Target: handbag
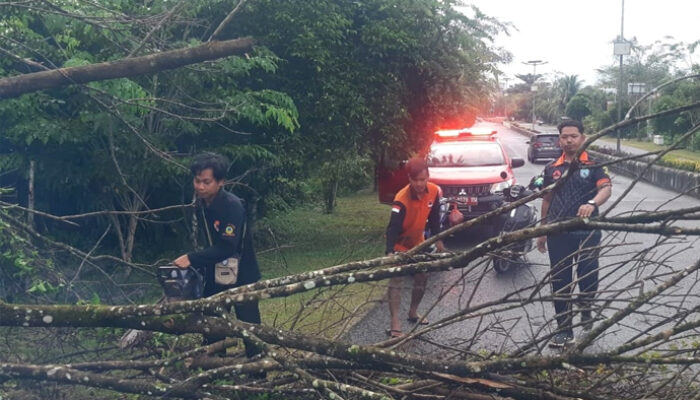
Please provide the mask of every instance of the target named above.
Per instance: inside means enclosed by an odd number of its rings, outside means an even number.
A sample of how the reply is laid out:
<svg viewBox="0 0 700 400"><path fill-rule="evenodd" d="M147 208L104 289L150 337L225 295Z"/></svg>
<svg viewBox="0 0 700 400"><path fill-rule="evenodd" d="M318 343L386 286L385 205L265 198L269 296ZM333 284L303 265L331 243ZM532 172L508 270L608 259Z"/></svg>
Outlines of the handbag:
<svg viewBox="0 0 700 400"><path fill-rule="evenodd" d="M239 266L239 258L235 257L230 257L214 264L214 280L216 284L224 286L232 286L236 284L238 278ZM242 254L243 246L243 241L246 231L246 225L244 222L240 243L239 254ZM205 228L210 246L213 246L213 242L211 238L208 225L206 221L206 216L204 215ZM204 210L201 211L204 214Z"/></svg>
<svg viewBox="0 0 700 400"><path fill-rule="evenodd" d="M238 258L231 257L214 264L214 268L215 278L215 283L219 285L230 286L234 285L237 281L238 275L239 262Z"/></svg>

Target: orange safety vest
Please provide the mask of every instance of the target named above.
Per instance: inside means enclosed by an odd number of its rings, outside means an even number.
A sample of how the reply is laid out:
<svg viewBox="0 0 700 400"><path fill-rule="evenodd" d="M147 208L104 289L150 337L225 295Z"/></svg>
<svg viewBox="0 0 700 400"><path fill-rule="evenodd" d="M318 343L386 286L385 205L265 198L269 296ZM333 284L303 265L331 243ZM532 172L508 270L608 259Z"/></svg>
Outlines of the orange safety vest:
<svg viewBox="0 0 700 400"><path fill-rule="evenodd" d="M427 186L427 192L420 200L414 195L409 185L406 186L396 194L393 207L400 207L401 204L405 210L405 216L403 221L402 230L394 247L394 251L401 252L406 251L416 246L425 240L424 234L428 217L435 201L439 201L439 197L440 187L428 181Z"/></svg>

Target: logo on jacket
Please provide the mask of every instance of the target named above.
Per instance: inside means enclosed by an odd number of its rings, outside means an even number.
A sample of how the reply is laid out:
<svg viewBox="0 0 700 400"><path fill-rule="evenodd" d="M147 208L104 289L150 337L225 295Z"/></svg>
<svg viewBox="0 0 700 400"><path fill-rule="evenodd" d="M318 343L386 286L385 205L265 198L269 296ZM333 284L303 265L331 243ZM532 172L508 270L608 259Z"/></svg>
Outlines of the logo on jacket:
<svg viewBox="0 0 700 400"><path fill-rule="evenodd" d="M224 230L223 236L226 236L231 237L235 236L235 226L232 224L227 224Z"/></svg>
<svg viewBox="0 0 700 400"><path fill-rule="evenodd" d="M562 173L560 170L555 170L552 175L552 178L555 180L557 180L561 177Z"/></svg>
<svg viewBox="0 0 700 400"><path fill-rule="evenodd" d="M590 170L587 168L585 168L580 170L580 177L584 179L587 178L590 174Z"/></svg>
<svg viewBox="0 0 700 400"><path fill-rule="evenodd" d="M220 222L219 220L215 220L213 225L216 232L217 231L218 233L220 226Z"/></svg>

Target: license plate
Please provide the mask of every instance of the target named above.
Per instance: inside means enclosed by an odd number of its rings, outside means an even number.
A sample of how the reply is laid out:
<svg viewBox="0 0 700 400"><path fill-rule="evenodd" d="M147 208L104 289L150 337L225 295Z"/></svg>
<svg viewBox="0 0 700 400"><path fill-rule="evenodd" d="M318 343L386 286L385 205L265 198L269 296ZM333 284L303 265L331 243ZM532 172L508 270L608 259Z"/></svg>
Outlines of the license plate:
<svg viewBox="0 0 700 400"><path fill-rule="evenodd" d="M473 196L460 196L457 198L459 202L472 206L478 204L478 198Z"/></svg>

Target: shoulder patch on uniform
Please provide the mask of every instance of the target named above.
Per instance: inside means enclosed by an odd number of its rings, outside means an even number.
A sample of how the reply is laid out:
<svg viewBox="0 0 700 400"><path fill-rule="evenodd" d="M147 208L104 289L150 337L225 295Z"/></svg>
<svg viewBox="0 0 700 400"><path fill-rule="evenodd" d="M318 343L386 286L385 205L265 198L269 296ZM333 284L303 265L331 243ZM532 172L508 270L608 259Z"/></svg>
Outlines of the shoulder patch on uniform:
<svg viewBox="0 0 700 400"><path fill-rule="evenodd" d="M584 169L580 169L579 174L580 172L580 177L584 179L587 178L590 174L590 170L587 168L582 168Z"/></svg>
<svg viewBox="0 0 700 400"><path fill-rule="evenodd" d="M235 236L235 225L231 224L227 224L225 228L222 236L233 237Z"/></svg>
<svg viewBox="0 0 700 400"><path fill-rule="evenodd" d="M552 178L555 180L557 180L561 177L562 173L560 170L556 169L557 170L554 170L552 174Z"/></svg>
<svg viewBox="0 0 700 400"><path fill-rule="evenodd" d="M392 208L392 212L395 213L400 213L401 209L400 206L396 205L393 205Z"/></svg>

